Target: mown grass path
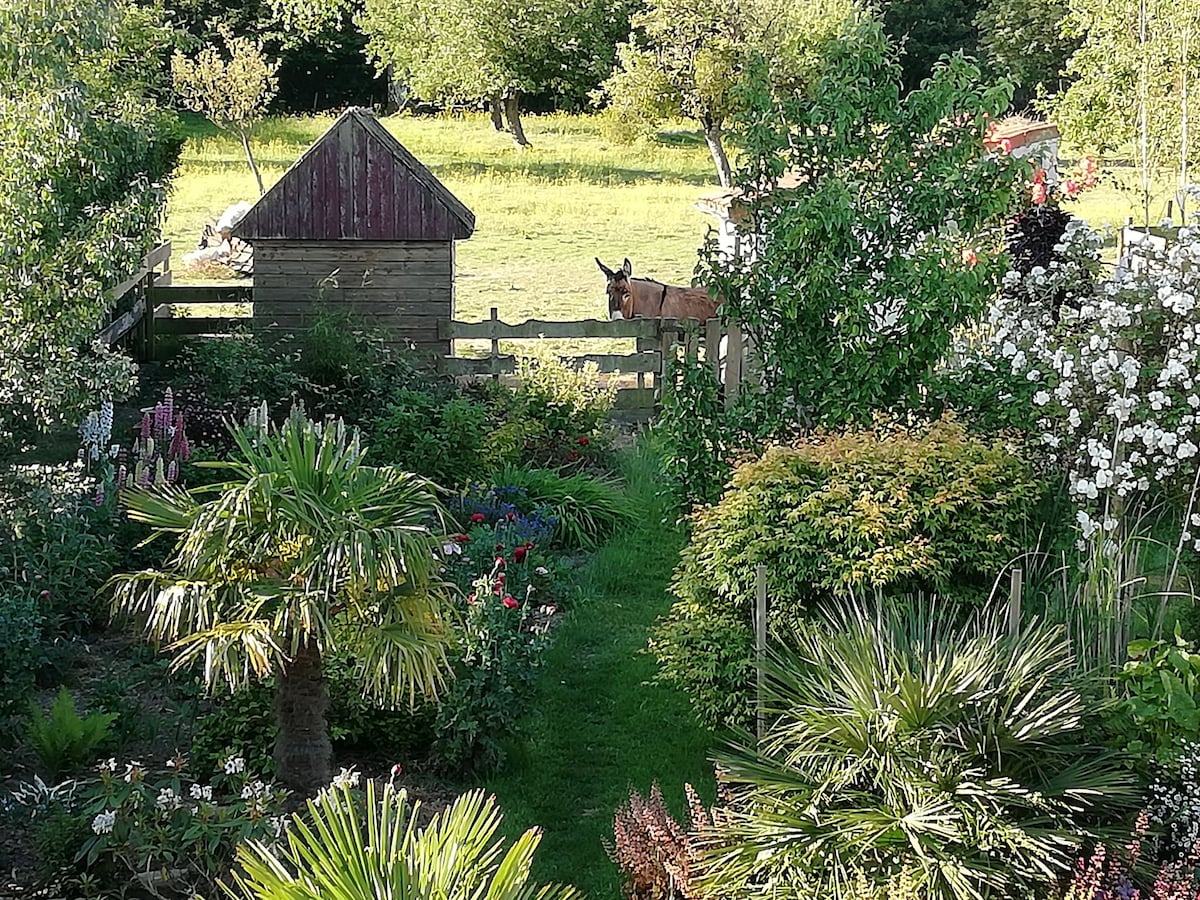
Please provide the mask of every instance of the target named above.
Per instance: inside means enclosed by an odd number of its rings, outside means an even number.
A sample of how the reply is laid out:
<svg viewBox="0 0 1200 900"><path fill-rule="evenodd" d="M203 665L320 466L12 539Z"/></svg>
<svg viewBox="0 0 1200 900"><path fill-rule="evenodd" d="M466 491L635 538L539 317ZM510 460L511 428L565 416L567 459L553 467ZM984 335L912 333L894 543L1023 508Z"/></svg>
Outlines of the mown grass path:
<svg viewBox="0 0 1200 900"><path fill-rule="evenodd" d="M663 507L655 496L656 467L646 452L630 453L624 465L637 515L633 525L601 549L578 574L580 594L570 615L559 627L542 672L536 713L529 724L528 740L486 786L497 794L506 815L507 830L515 834L532 825L540 825L545 833L535 869L537 879L573 883L594 900L620 896L620 877L604 851L603 840L611 838L612 814L633 787L644 793L656 779L678 815L683 811L682 783L690 782L711 800L713 777L708 757L712 736L696 723L685 696L650 682L656 663L645 650L649 626L670 606L666 590L683 539L679 530L661 524Z"/></svg>

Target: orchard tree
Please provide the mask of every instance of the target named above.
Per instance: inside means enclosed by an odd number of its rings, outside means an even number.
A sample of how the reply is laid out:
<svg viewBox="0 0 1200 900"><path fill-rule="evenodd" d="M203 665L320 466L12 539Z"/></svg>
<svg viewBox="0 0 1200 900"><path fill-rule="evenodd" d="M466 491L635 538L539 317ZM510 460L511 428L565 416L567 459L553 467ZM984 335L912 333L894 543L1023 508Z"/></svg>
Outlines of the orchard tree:
<svg viewBox="0 0 1200 900"><path fill-rule="evenodd" d="M885 0L881 7L885 29L900 50L898 59L902 73L901 80L905 92L917 89L942 57L959 52L974 56L979 48L979 34L975 19L985 0Z"/></svg>
<svg viewBox="0 0 1200 900"><path fill-rule="evenodd" d="M367 0L359 23L369 37L368 48L381 67L388 67L422 99L447 103L488 102L496 128L506 128L518 146L528 146L520 117L522 96L533 92L554 91L580 95L611 66L616 33L627 20L628 3L609 4L599 0L453 0L432 4L409 0Z"/></svg>
<svg viewBox="0 0 1200 900"><path fill-rule="evenodd" d="M1191 180L1189 169L1197 158L1197 78L1200 74L1200 0L1072 0L1064 28L1082 42L1067 66L1073 83L1052 107L1053 114L1068 136L1088 150L1102 153L1132 146L1141 174L1142 205L1146 224L1150 224L1150 208L1155 178L1169 171L1177 173L1181 188Z"/></svg>
<svg viewBox="0 0 1200 900"><path fill-rule="evenodd" d="M752 255L730 258L711 245L706 254L706 285L725 300L723 310L753 335L763 382L751 425L768 436L795 427L832 426L869 421L873 413L907 396L950 346L952 330L983 310L1004 270L1000 223L1015 205L1023 168L1006 156L986 155L983 140L988 124L1009 106L1010 86L983 86L978 68L959 55L938 66L919 90L904 95L896 50L878 22L867 20L827 44L815 85L808 91L779 91L763 63L752 69L739 99L744 108L736 123L746 162L741 181L749 200L747 235ZM784 172L791 187L778 186Z"/></svg>
<svg viewBox="0 0 1200 900"><path fill-rule="evenodd" d="M135 271L141 258L159 239L165 180L177 160L179 147L169 115L148 99L166 62L159 49L171 43L158 11L107 0L0 0L0 348L0 437L7 441L55 423L72 422L100 396L118 397L134 384L134 369L128 359L93 340L114 305L108 291Z"/></svg>
<svg viewBox="0 0 1200 900"><path fill-rule="evenodd" d="M213 45L206 46L191 60L177 50L171 59L171 70L176 91L186 107L205 116L216 125L239 139L261 195L265 192L263 181L252 154L250 139L254 127L263 117L278 88L276 74L279 63L264 56L261 40L234 36L229 27L222 27L221 31L228 59Z"/></svg>
<svg viewBox="0 0 1200 900"><path fill-rule="evenodd" d="M859 14L853 0L826 0L802 5L784 0L653 0L630 20L635 34L617 49L618 64L597 95L598 101L606 101L621 119L641 128L652 128L675 116L699 123L722 187L732 184L732 171L725 145L724 133L727 121L739 108L735 87L751 57L767 59L774 83L787 88L803 82L812 68L819 44Z"/></svg>

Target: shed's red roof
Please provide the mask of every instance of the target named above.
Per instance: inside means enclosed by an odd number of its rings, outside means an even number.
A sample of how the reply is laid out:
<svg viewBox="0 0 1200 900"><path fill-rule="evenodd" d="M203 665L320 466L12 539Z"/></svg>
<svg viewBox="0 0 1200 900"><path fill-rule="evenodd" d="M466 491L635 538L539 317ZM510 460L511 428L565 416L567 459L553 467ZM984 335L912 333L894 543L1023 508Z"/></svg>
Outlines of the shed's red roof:
<svg viewBox="0 0 1200 900"><path fill-rule="evenodd" d="M320 240L441 241L470 238L475 226L474 214L388 132L369 110L351 108L303 153L274 186L263 195L233 230L242 239Z"/></svg>

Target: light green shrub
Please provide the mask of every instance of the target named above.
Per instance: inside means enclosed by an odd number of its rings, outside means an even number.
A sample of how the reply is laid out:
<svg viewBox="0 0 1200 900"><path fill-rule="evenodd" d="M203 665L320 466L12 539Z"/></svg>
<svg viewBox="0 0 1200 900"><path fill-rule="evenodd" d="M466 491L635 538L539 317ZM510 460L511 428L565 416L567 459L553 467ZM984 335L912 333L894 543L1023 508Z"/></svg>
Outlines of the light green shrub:
<svg viewBox="0 0 1200 900"><path fill-rule="evenodd" d="M1029 466L999 442L970 437L955 423L943 421L917 431L855 431L817 436L795 446L770 448L762 458L738 467L722 500L692 516L693 534L675 574L672 589L676 601L651 640L664 679L685 689L705 723L743 722L748 714L747 680L756 566L767 566L771 629L800 620L823 600L839 596L930 592L977 603L988 594L998 573L1019 554L1042 489Z"/></svg>

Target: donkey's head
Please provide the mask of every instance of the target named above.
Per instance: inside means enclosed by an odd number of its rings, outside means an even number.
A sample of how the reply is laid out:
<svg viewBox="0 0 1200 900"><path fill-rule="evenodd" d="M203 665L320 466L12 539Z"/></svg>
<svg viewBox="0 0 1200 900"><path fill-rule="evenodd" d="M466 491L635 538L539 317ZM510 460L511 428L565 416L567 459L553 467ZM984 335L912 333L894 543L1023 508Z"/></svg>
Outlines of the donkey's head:
<svg viewBox="0 0 1200 900"><path fill-rule="evenodd" d="M627 257L624 261L622 267L614 271L607 267L596 258L596 263L607 279L606 289L610 318L615 320L632 316L632 289L630 284L631 264Z"/></svg>

